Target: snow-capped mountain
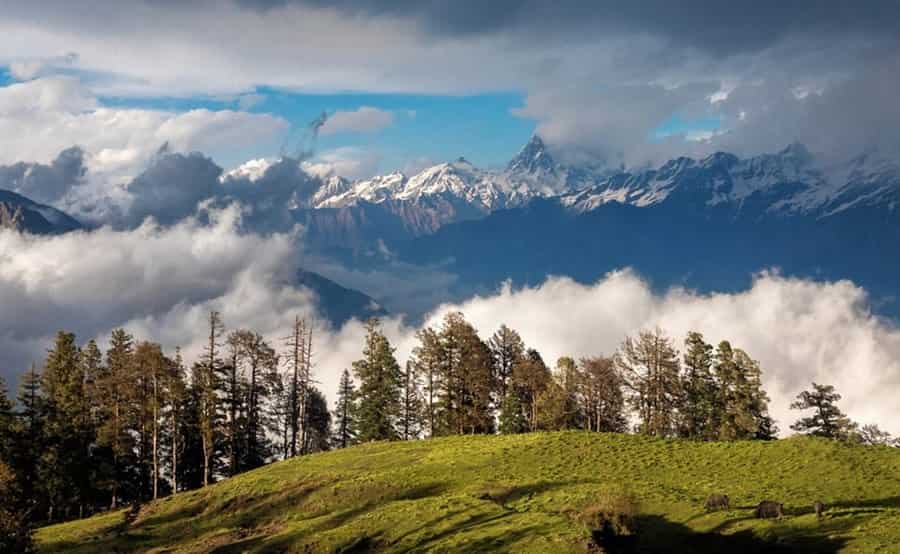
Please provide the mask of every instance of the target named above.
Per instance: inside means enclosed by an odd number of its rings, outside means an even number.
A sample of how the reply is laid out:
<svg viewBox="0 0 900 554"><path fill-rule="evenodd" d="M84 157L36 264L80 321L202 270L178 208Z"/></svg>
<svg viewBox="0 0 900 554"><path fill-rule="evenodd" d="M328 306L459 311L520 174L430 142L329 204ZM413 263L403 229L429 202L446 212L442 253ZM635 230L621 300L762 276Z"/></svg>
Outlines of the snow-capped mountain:
<svg viewBox="0 0 900 554"><path fill-rule="evenodd" d="M736 211L747 211L772 214L814 214L823 218L859 204L884 206L893 211L900 189L900 166L864 156L839 164L820 166L806 148L799 144L793 144L776 154L767 154L745 159L719 152L700 160L683 157L672 160L658 168L632 173L620 173L590 187L559 196L561 204L578 213L588 212L610 202L645 207L676 199L692 202L701 207L727 206Z"/></svg>
<svg viewBox="0 0 900 554"><path fill-rule="evenodd" d="M462 202L483 213L525 204L532 198L542 196L553 196L570 191L572 187L567 183L568 171L553 160L539 136L535 135L508 165L505 171L495 171L479 169L463 158L430 167L413 176L397 172L356 182L344 190L334 194L318 194L314 208L337 208L356 205L362 202L379 203L389 200L404 202L425 202L437 197L445 201Z"/></svg>

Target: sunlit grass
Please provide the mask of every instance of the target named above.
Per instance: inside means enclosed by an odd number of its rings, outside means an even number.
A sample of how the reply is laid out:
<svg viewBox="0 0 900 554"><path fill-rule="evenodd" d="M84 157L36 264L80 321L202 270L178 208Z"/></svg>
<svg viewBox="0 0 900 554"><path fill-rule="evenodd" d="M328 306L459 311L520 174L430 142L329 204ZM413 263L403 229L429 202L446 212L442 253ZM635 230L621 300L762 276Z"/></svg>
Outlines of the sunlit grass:
<svg viewBox="0 0 900 554"><path fill-rule="evenodd" d="M703 443L623 435L564 432L495 437L475 436L400 443L376 443L274 464L207 488L145 505L135 521L123 530L123 512L40 529L36 536L42 552L100 552L133 551L179 552L388 551L448 551L577 552L586 550L592 535L583 512L620 494L635 499L639 507L636 538L641 547L703 552L780 545L820 552L889 550L900 543L900 450L846 445L831 441L801 438L769 442ZM786 517L781 521L752 519L752 508L763 498L785 502ZM713 492L730 495L731 510L706 514L703 501ZM815 499L830 506L821 522L811 511Z"/></svg>

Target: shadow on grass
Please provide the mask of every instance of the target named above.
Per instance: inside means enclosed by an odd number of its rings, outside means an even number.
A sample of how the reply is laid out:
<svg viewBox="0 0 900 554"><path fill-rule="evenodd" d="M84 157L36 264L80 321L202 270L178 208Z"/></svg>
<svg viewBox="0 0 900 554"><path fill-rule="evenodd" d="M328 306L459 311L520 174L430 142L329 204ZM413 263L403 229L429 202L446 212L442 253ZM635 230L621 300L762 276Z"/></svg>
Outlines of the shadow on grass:
<svg viewBox="0 0 900 554"><path fill-rule="evenodd" d="M827 554L840 552L846 545L846 539L818 535L796 536L786 533L781 537L768 539L759 537L751 530L743 530L732 534L708 533L697 533L685 525L669 521L659 515L638 516L638 533L630 536L605 536L601 533L594 533L594 541L604 552L613 554L678 552L685 554L701 554L726 552L730 554L767 552L778 553L811 552Z"/></svg>

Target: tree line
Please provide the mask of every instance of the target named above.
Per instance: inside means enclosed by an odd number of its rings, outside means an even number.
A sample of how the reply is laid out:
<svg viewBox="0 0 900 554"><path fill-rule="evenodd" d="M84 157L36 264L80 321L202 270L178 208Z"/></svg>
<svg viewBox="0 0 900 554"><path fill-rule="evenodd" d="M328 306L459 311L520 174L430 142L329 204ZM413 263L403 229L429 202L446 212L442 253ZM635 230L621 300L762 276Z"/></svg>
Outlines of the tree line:
<svg viewBox="0 0 900 554"><path fill-rule="evenodd" d="M560 357L551 369L537 350L527 347L518 332L503 325L485 342L461 312L447 314L439 326L425 328L417 333L418 344L402 369L376 318L367 324L363 356L341 375L335 412L335 448L376 440L402 440L461 434L509 434L545 430L577 429L600 432L632 432L661 437L716 441L776 439L779 430L768 410L770 399L762 384L762 370L758 361L726 340L711 346L699 332L688 332L680 354L675 342L657 327L626 338L614 355L580 358ZM900 445L898 441L874 425L858 426L836 407L840 397L832 386L813 383L812 390L800 393L791 408L814 412L790 426L796 432L869 444Z"/></svg>
<svg viewBox="0 0 900 554"><path fill-rule="evenodd" d="M626 432L700 440L770 440L779 432L770 415L759 362L726 340L711 346L699 332L687 333L681 355L674 341L658 328L625 338L615 355L558 359L552 367L512 329L503 324L486 342L460 312L447 314L439 326L420 329L411 357L402 367L377 318L368 321L361 358L342 372L333 413L313 379L313 328L308 321L296 317L286 336L275 346L253 330L238 329L226 334L220 314L210 312L203 353L188 369L178 348L169 356L158 343L137 340L123 328L112 332L106 353L92 340L79 347L74 334L59 331L40 371L35 365L23 375L14 405L0 380L0 501L0 529L67 519L196 488L276 460L376 440L405 440L459 434L509 434L545 430L579 429L598 432ZM873 444L892 444L894 439L873 425L858 427L837 408L838 395L831 386L814 384L812 390L802 392L791 407L813 413L791 426L794 431Z"/></svg>
<svg viewBox="0 0 900 554"><path fill-rule="evenodd" d="M330 448L331 418L324 396L312 380L313 332L310 322L297 318L281 344L273 345L253 330L238 329L226 334L220 314L212 312L207 320L208 330L203 353L188 369L178 348L169 356L158 343L138 340L124 329L113 330L105 353L93 339L79 346L73 333L58 332L41 369L34 365L23 375L14 405L4 383L0 379L0 499L6 511L0 509L0 526L8 537L18 527L73 518L203 486L269 462Z"/></svg>

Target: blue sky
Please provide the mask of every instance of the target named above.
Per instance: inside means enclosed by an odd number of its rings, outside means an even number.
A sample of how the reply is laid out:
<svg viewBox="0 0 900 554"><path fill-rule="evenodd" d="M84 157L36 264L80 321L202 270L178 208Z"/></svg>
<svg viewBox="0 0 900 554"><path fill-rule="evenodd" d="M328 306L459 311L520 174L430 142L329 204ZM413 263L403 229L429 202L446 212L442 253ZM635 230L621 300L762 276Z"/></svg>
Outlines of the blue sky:
<svg viewBox="0 0 900 554"><path fill-rule="evenodd" d="M278 115L291 123L291 135L287 139L291 149L298 143L309 123L323 112L352 111L364 106L394 112L393 124L382 130L371 133L357 133L347 132L319 137L317 151L322 152L345 147L355 147L377 154L381 159L379 171L387 171L403 168L406 164L422 159L440 162L463 156L475 164L484 168L503 166L529 139L535 128L535 121L512 114L511 110L522 106L524 94L512 92L461 96L437 95L337 93L325 94L304 94L259 87L260 101L246 110L251 112ZM110 106L185 111L198 108L219 109L237 109L237 100L229 98L196 97L192 98L133 98L101 97L101 103ZM252 157L273 156L278 154L282 144L259 144L250 150L228 153L219 163L231 165Z"/></svg>
<svg viewBox="0 0 900 554"><path fill-rule="evenodd" d="M315 150L318 155L343 148L352 148L378 159L377 172L385 172L451 160L461 155L482 168L502 168L535 131L537 121L512 113L526 102L526 91L514 91L465 95L338 92L330 93L304 93L258 86L254 91L237 96L99 96L100 103L108 107L136 108L182 112L200 108L215 110L229 109L277 115L290 123L290 132L264 142L223 147L211 153L222 167L229 168L253 158L278 156L282 151L295 152L305 136L309 123L323 112L354 111L364 106L390 112L394 115L392 124L375 132L343 132L319 137ZM723 126L721 117L686 118L674 112L647 135L646 142L656 142L667 136L693 132L714 132ZM88 83L96 81L97 75L74 70L62 70ZM0 68L0 87L16 82L7 68ZM242 105L238 99L250 96L257 98L253 105Z"/></svg>
<svg viewBox="0 0 900 554"><path fill-rule="evenodd" d="M421 160L429 160L436 163L463 156L476 165L485 168L502 167L528 140L535 130L536 121L512 114L513 109L521 107L526 96L522 93L511 92L463 96L435 95L346 93L306 94L261 87L254 92L261 98L245 111L277 115L288 121L292 127L289 135L271 143L257 145L238 151L219 153L219 162L226 166L235 165L251 158L277 155L285 144L291 152L298 146L309 123L323 112L353 111L365 106L395 113L393 124L382 130L370 133L346 132L319 137L316 150L321 153L340 148L352 147L376 154L380 158L379 171L385 172L399 169ZM171 110L178 112L201 108L213 110L238 109L238 100L233 98L195 97L191 98L169 97L132 98L102 97L101 102L108 106ZM721 128L722 120L718 117L688 119L674 113L649 134L648 141L654 141L673 134L706 131L712 132Z"/></svg>

